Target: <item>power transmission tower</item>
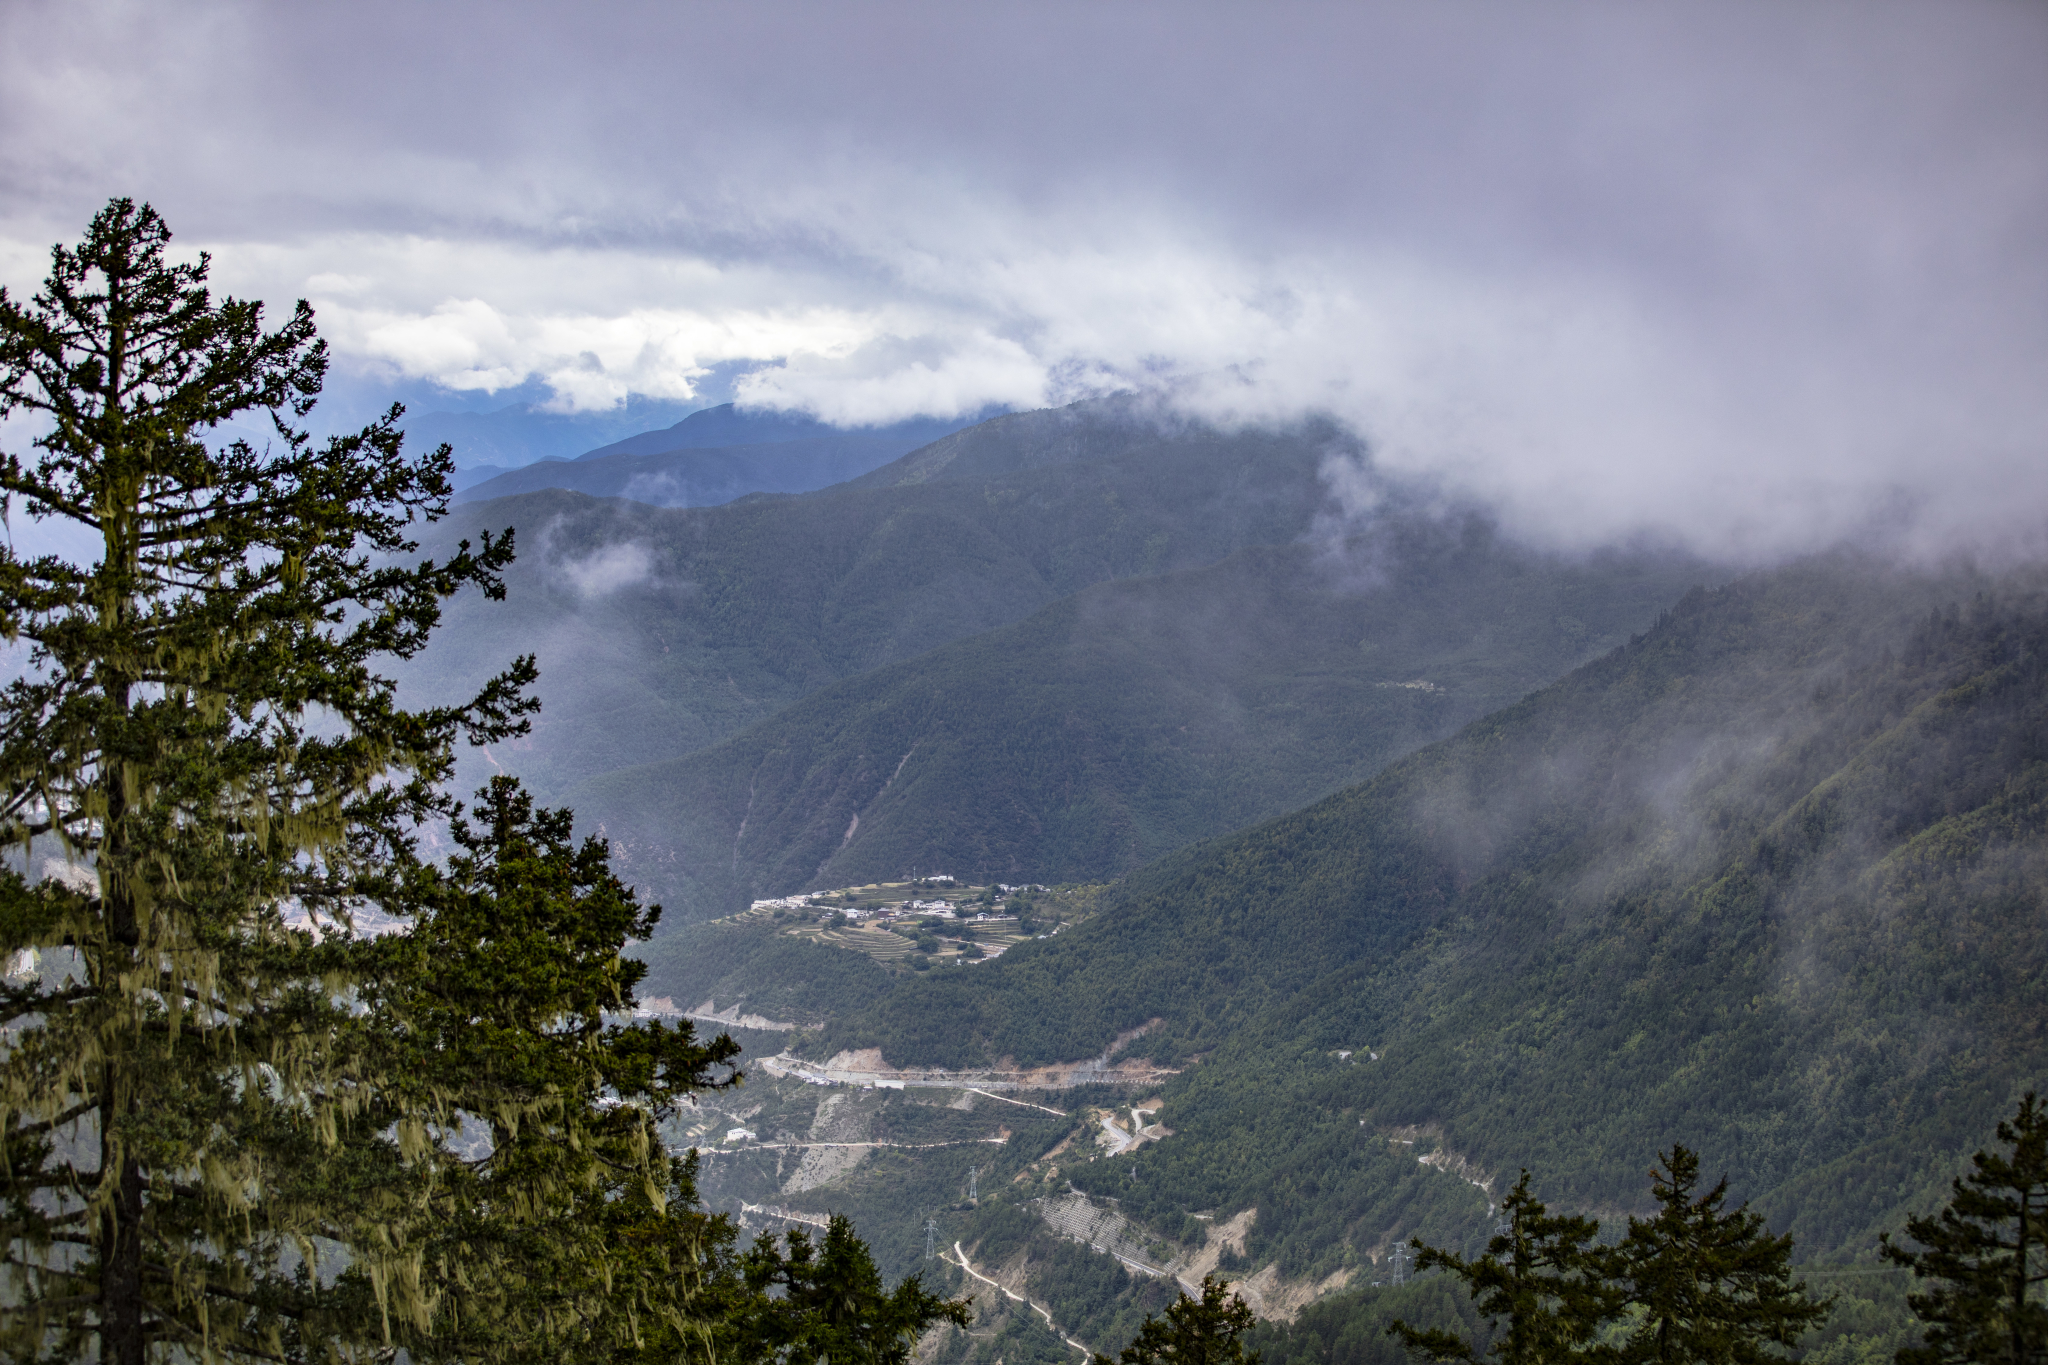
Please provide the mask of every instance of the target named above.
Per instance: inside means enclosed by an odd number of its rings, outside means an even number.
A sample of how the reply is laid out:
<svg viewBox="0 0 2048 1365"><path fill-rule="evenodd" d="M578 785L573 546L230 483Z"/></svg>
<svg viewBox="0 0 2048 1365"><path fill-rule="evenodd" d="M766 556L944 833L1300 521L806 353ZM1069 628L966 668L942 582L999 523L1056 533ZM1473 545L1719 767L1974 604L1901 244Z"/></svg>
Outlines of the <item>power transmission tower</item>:
<svg viewBox="0 0 2048 1365"><path fill-rule="evenodd" d="M970 1185L968 1193L968 1198L970 1203L978 1201L978 1167L970 1167Z"/></svg>
<svg viewBox="0 0 2048 1365"><path fill-rule="evenodd" d="M1413 1262L1413 1256L1406 1244L1397 1244L1390 1253L1388 1258L1392 1285L1400 1286L1407 1283Z"/></svg>
<svg viewBox="0 0 2048 1365"><path fill-rule="evenodd" d="M928 1217L925 1227L925 1246L924 1259L929 1260L935 1258L935 1240L937 1229L935 1218Z"/></svg>

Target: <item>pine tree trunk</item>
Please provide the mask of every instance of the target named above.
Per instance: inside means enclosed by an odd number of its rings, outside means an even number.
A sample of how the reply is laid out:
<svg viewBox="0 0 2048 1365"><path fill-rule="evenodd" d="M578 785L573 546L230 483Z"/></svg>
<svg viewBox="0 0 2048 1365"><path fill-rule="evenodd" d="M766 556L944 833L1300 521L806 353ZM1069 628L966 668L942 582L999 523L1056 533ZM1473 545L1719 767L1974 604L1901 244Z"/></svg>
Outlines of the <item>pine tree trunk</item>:
<svg viewBox="0 0 2048 1365"><path fill-rule="evenodd" d="M101 1180L114 1182L102 1219L101 1258L101 1360L107 1365L144 1365L146 1349L142 1279L143 1253L143 1181L140 1163L130 1149L138 1105L134 1091L133 1058L114 1053L106 1063L101 1103ZM116 964L132 970L142 937L135 904L125 824L127 789L123 761L102 749L106 818L101 851L107 934L102 989L119 990L124 972L109 970ZM102 511L104 546L102 570L110 590L100 609L111 625L125 626L137 563L132 521L135 509L122 503L118 486ZM108 283L112 328L108 359L109 457L123 444L125 421L121 401L126 368L129 312L125 276L110 272ZM129 679L110 669L106 689L114 714L125 722L131 707ZM125 461L108 460L108 464L126 474Z"/></svg>
<svg viewBox="0 0 2048 1365"><path fill-rule="evenodd" d="M2009 1315L2010 1327L2010 1359L2017 1365L2027 1365L2029 1354L2025 1337L2025 1329L2029 1263L2031 1250L2031 1193L2023 1188L2020 1192L2014 1264L2014 1282L2012 1288L2012 1309Z"/></svg>
<svg viewBox="0 0 2048 1365"><path fill-rule="evenodd" d="M142 1279L143 1247L143 1180L141 1164L129 1149L133 1123L138 1116L130 1058L115 1056L104 1065L101 1090L101 1180L113 1184L101 1221L101 1360L107 1365L144 1365L146 1347ZM131 896L124 891L110 895L108 957L129 957L140 936Z"/></svg>
<svg viewBox="0 0 2048 1365"><path fill-rule="evenodd" d="M134 1157L119 1155L114 1141L102 1135L102 1168L116 1184L102 1219L101 1321L101 1360L108 1365L144 1365L146 1344L144 1333L142 1279L142 1171ZM108 1097L111 1102L116 1082L110 1065ZM108 1112L118 1112L110 1102Z"/></svg>
<svg viewBox="0 0 2048 1365"><path fill-rule="evenodd" d="M142 1174L140 1164L127 1149L136 1108L129 1059L113 1056L104 1065L101 1082L100 1172L103 1192L110 1193L100 1219L101 1297L100 1359L107 1365L143 1365L145 1354L142 1283ZM132 899L119 891L108 896L109 958L122 954L138 938ZM102 962L103 977L113 977L112 962Z"/></svg>
<svg viewBox="0 0 2048 1365"><path fill-rule="evenodd" d="M139 1118L132 1058L115 1050L103 1066L101 1094L101 1182L113 1182L101 1221L101 1307L100 1358L104 1365L145 1365L146 1347L142 1277L143 1255L143 1182L141 1164L130 1149L134 1120ZM110 760L103 777L107 814L101 855L107 940L101 970L101 989L119 991L124 969L133 969L141 935L129 873L125 831L127 784L119 762ZM131 705L127 682L114 681L107 689L116 714L126 718Z"/></svg>

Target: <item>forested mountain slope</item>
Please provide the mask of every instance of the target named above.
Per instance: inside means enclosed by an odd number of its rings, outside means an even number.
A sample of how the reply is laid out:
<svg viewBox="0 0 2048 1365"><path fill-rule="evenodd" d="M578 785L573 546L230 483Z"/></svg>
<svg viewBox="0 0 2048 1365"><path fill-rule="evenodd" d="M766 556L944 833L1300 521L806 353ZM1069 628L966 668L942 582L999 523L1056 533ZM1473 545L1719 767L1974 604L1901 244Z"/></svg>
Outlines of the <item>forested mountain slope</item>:
<svg viewBox="0 0 2048 1365"><path fill-rule="evenodd" d="M863 437L900 443L905 454L955 431L986 419L986 415L954 419L916 418L884 426L841 428L800 412L738 407L734 402L698 409L667 427L642 431L576 455L578 461L600 460L618 454L651 455L686 449L715 449L850 437Z"/></svg>
<svg viewBox="0 0 2048 1365"><path fill-rule="evenodd" d="M943 870L971 881L1102 881L1185 844L1266 818L1369 775L1391 759L1525 694L1638 630L1712 570L1675 555L1606 556L1570 562L1503 545L1479 519L1385 515L1361 543L1255 548L1197 570L1100 584L1046 607L1026 620L836 684L722 744L686 758L612 772L566 793L582 820L606 830L622 870L679 919L736 912L755 897Z"/></svg>
<svg viewBox="0 0 2048 1365"><path fill-rule="evenodd" d="M999 416L938 438L855 480L857 486L869 488L907 487L930 482L957 482L1009 476L1060 464L1091 463L1147 449L1161 455L1232 439L1205 424L1164 410L1152 401L1133 395L1119 395L1066 406ZM1325 423L1309 421L1295 431L1328 453L1355 450L1354 444Z"/></svg>
<svg viewBox="0 0 2048 1365"><path fill-rule="evenodd" d="M1484 1173L1534 1169L1544 1198L1582 1210L1637 1206L1655 1150L1683 1140L1813 1253L1863 1249L1932 1193L2024 1087L2048 1081L2048 609L2040 575L1909 574L1839 557L1688 594L1654 629L1548 688L1304 811L1176 855L1130 879L1115 906L1059 938L1021 945L991 965L893 981L872 1005L830 1025L815 1052L878 1045L895 1065L1086 1058L1135 1025L1159 1021L1134 1047L1182 1068L1158 1117L1174 1137L1073 1172L1077 1185L1120 1197L1125 1212L1169 1231L1194 1210L1259 1209L1247 1250L1297 1273L1331 1267L1380 1235L1378 1156L1391 1132L1428 1133Z"/></svg>
<svg viewBox="0 0 2048 1365"><path fill-rule="evenodd" d="M555 488L670 507L716 506L749 493L802 493L856 478L967 425L967 421L920 419L872 428L839 428L799 414L741 411L729 404L697 411L668 427L642 432L579 454L572 460L548 459L465 484L457 502L478 501Z"/></svg>
<svg viewBox="0 0 2048 1365"><path fill-rule="evenodd" d="M543 708L532 737L488 760L520 774L545 799L594 774L700 750L838 680L1022 618L1051 602L1102 580L1209 564L1247 546L1291 543L1309 530L1328 498L1318 473L1325 459L1357 448L1327 427L1231 434L1205 429L1168 431L1106 405L1002 418L978 438L980 476L833 488L802 496L749 498L719 508L667 509L552 490L460 506L424 539L427 553L446 554L456 540L516 527L519 551L504 604L456 599L433 646L402 675L409 695L442 700L474 685L521 651L539 654Z"/></svg>
<svg viewBox="0 0 2048 1365"><path fill-rule="evenodd" d="M621 497L660 507L717 507L749 493L803 494L860 476L904 454L901 443L885 437L851 435L719 448L686 448L646 454L623 452L571 461L550 460L499 473L462 490L456 502L475 502L547 489L564 489L599 497Z"/></svg>

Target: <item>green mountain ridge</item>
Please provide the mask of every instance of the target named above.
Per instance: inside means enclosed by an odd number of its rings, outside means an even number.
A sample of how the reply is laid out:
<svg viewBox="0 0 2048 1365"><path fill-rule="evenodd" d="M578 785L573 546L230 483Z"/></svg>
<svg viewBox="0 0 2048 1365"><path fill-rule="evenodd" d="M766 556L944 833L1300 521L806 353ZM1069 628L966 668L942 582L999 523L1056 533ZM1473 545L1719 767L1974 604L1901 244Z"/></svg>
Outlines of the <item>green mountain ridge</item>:
<svg viewBox="0 0 2048 1365"><path fill-rule="evenodd" d="M879 427L839 428L800 414L740 410L730 403L696 411L665 429L644 431L575 455L573 459L549 458L515 469L476 470L460 481L457 502L479 501L553 488L668 507L716 506L753 493L803 494L866 474L979 419L916 419Z"/></svg>
<svg viewBox="0 0 2048 1365"><path fill-rule="evenodd" d="M951 419L915 418L882 426L838 427L801 412L740 407L732 402L698 409L667 427L643 431L575 455L578 461L594 461L621 454L654 455L685 449L717 449L852 437L863 437L901 443L904 454L961 428L985 419L986 415Z"/></svg>
<svg viewBox="0 0 2048 1365"><path fill-rule="evenodd" d="M498 473L466 486L456 497L458 503L486 501L546 489L563 489L598 497L621 497L659 507L719 506L751 493L800 494L846 481L903 455L907 440L852 434L726 447L689 447L643 454L629 451L600 456L584 455L572 461L549 460Z"/></svg>
<svg viewBox="0 0 2048 1365"><path fill-rule="evenodd" d="M1674 555L1612 555L1574 562L1512 548L1478 519L1384 516L1355 542L1252 548L1200 569L1099 583L1015 623L832 685L725 743L681 759L607 773L565 794L587 824L603 828L626 875L686 917L735 912L757 897L943 870L973 881L1097 881L1126 872L1176 847L1269 817L1369 775L1390 760L1540 686L1639 627L1712 569ZM1350 556L1370 556L1375 572L1362 580Z"/></svg>
<svg viewBox="0 0 2048 1365"><path fill-rule="evenodd" d="M1249 1215L1241 1261L1302 1285L1356 1272L1408 1231L1460 1236L1483 1200L1404 1146L1496 1182L1526 1164L1554 1205L1612 1215L1638 1206L1654 1151L1683 1140L1815 1256L1852 1260L1917 1208L2043 1068L2048 613L2039 572L1920 571L1835 555L1685 595L1712 571L1653 554L1569 565L1498 544L1476 520L1388 509L1335 559L1324 467L1360 452L1328 428L1238 434L1166 427L1102 407L1013 416L952 435L840 489L678 512L549 492L460 508L448 534L517 522L523 539L509 603L460 626L408 684L437 685L500 664L511 640L540 645L547 710L533 739L490 756L621 839L624 866L671 908L647 989L820 1026L756 1040L816 1057L874 1047L899 1066L1073 1061L1156 1019L1132 1049L1180 1074L1164 1086L1161 1141L1079 1163L1004 1149L991 1210L1084 1193L1165 1244L1196 1245L1205 1222ZM779 931L680 922L757 894L920 869L1032 881L1128 874L1087 921L986 963L916 975ZM899 1210L941 1159L907 1153L786 1186L780 1158L723 1187L810 1208ZM1044 1252L1043 1267L1119 1323L1143 1292L1085 1287L1089 1252ZM953 1216L970 1249L995 1232L976 1205ZM1337 787L1337 794L1252 828L1229 831ZM979 1149L944 1158L970 1183Z"/></svg>
<svg viewBox="0 0 2048 1365"><path fill-rule="evenodd" d="M958 482L1010 476L1063 464L1088 464L1125 457L1136 451L1196 454L1206 448L1229 448L1249 437L1255 446L1268 445L1274 436L1298 439L1317 454L1359 452L1357 442L1326 421L1313 418L1283 432L1253 430L1234 435L1201 422L1180 417L1134 395L1119 395L1051 409L1001 415L936 439L851 482L859 488L909 487L932 482Z"/></svg>
<svg viewBox="0 0 2048 1365"><path fill-rule="evenodd" d="M1428 1223L1401 1183L1416 1169L1389 1137L1425 1139L1471 1176L1499 1181L1525 1165L1550 1203L1609 1215L1640 1208L1654 1152L1681 1140L1800 1244L1802 1258L1850 1259L1937 1199L1944 1180L2048 1062L2048 601L2041 574L1909 573L1843 555L1690 593L1650 630L1556 683L1304 810L1173 854L1129 877L1088 921L975 968L893 977L867 963L829 981L771 937L744 942L706 924L647 947L679 964L697 941L722 978L831 1018L803 1047L814 1057L874 1046L895 1066L1023 1065L1090 1056L1136 1024L1159 1021L1128 1050L1181 1070L1163 1089L1164 1140L1063 1170L1061 1178L1168 1239L1191 1236L1191 1216L1253 1210L1247 1262L1315 1280ZM811 1199L863 1199L855 1176Z"/></svg>
<svg viewBox="0 0 2048 1365"><path fill-rule="evenodd" d="M408 695L435 698L464 693L521 650L538 653L543 707L533 735L472 766L468 777L499 767L519 774L544 799L599 773L690 753L720 741L835 681L1028 616L1048 603L1105 579L1198 566L1250 545L1285 544L1306 534L1327 500L1318 472L1328 454L1358 449L1332 429L1315 425L1284 432L1169 431L1130 419L1114 406L1012 415L970 430L975 455L940 478L910 479L914 466L897 461L871 486L841 486L795 497L749 498L717 508L668 509L553 490L461 505L422 538L424 552L444 556L456 540L514 526L520 536L503 603L456 599L433 646L401 674Z"/></svg>

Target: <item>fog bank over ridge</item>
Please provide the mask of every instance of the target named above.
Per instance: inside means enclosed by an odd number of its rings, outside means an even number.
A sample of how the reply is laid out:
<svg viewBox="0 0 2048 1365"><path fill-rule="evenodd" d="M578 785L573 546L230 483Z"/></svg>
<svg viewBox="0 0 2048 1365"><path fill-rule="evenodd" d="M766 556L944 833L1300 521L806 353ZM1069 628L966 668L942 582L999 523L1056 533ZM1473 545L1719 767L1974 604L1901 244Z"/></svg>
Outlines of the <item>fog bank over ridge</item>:
<svg viewBox="0 0 2048 1365"><path fill-rule="evenodd" d="M1042 6L1007 14L921 4L745 10L622 6L570 17L540 5L416 10L21 3L1 17L0 279L22 291L110 193L151 199L190 249L212 248L220 285L274 301L310 297L348 375L476 393L542 385L559 411L602 411L631 394L683 404L719 393L849 427L1059 403L1134 387L1226 425L1331 414L1369 440L1380 472L1493 507L1516 535L1567 549L1647 534L1714 555L1764 560L1849 539L1925 554L2037 551L2048 522L2048 83L2048 10L2020 4L1608 5Z"/></svg>

